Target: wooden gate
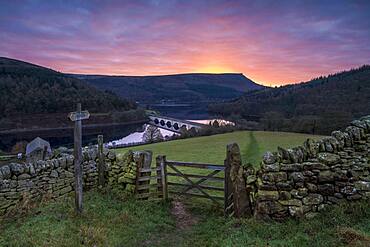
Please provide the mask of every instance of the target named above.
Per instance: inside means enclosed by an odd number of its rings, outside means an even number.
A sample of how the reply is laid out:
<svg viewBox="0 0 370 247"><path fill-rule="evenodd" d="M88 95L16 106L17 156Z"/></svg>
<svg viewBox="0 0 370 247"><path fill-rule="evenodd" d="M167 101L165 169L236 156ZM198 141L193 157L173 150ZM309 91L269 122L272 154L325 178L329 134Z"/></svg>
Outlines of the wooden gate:
<svg viewBox="0 0 370 247"><path fill-rule="evenodd" d="M230 190L229 167L225 161L225 165L208 164L204 163L185 162L166 160L166 156L157 156L157 167L160 167L163 175L163 192L164 198L168 198L170 194L181 195L189 197L205 198L210 200L217 205L224 208L225 215L232 215L233 210L232 195ZM186 168L192 168L191 170ZM212 184L206 184L207 182Z"/></svg>
<svg viewBox="0 0 370 247"><path fill-rule="evenodd" d="M249 196L243 176L240 171L242 171L240 153L238 145L234 143L227 146L227 154L224 165L209 164L203 163L185 162L166 160L166 156L158 156L156 159L156 167L144 166L137 168L136 196L140 199L148 199L159 198L167 200L171 194L209 199L218 206L223 207L225 216L232 216L241 217L248 214L251 214Z"/></svg>

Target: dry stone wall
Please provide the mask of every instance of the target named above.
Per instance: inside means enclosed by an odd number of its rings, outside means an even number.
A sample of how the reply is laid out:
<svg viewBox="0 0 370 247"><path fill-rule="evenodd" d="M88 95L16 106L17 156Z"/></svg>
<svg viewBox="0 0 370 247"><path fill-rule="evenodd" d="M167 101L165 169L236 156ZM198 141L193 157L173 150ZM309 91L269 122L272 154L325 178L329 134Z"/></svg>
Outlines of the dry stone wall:
<svg viewBox="0 0 370 247"><path fill-rule="evenodd" d="M134 158L134 154L132 151L128 151L128 152L122 155L117 155L117 161L111 164L108 175L108 184L113 190L124 191L130 194L135 192L136 177L137 167Z"/></svg>
<svg viewBox="0 0 370 247"><path fill-rule="evenodd" d="M12 163L0 167L0 216L13 208L17 203L26 197L31 200L39 199L45 195L56 198L72 193L74 190L74 167L73 165L74 159L73 155L61 153L56 156L59 156L49 160L41 160L31 163ZM96 147L95 149L85 149L83 152L83 181L84 191L98 186L98 181L97 164L98 160ZM114 163L116 159L115 154L105 149L104 153L106 158L105 162L110 165Z"/></svg>
<svg viewBox="0 0 370 247"><path fill-rule="evenodd" d="M249 170L245 172L247 188L256 193L251 193L251 197L255 206L254 211L255 216L261 218L283 219L289 217L312 217L328 206L344 201L351 201L370 198L370 116L352 122L344 131L334 131L331 135L319 141L307 140L303 145L290 149L278 148L278 152L268 152L264 155L260 170L256 171Z"/></svg>
<svg viewBox="0 0 370 247"><path fill-rule="evenodd" d="M139 168L151 168L152 153L149 151L141 151L135 152L129 151L126 153L117 155L115 162L111 162L110 166L108 168L108 185L113 191L117 191L126 195L132 195L136 193L136 180L138 175L137 173Z"/></svg>

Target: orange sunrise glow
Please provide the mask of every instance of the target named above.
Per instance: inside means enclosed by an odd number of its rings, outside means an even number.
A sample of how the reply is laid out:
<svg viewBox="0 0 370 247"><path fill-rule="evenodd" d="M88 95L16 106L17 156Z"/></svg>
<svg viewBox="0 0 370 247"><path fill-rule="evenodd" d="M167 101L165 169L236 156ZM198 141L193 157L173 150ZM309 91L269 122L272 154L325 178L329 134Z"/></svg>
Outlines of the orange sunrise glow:
<svg viewBox="0 0 370 247"><path fill-rule="evenodd" d="M355 3L350 3L334 9L330 6L307 3L291 4L279 1L273 2L216 1L211 4L206 1L183 1L179 2L145 1L102 2L94 7L87 2L64 5L56 12L52 3L37 4L29 3L28 11L21 8L2 6L4 12L0 17L0 28L1 32L0 55L27 61L68 73L119 75L155 75L202 72L207 73L242 73L257 83L274 86L305 81L313 78L370 63L369 30L365 25L366 13L357 11L362 8ZM15 13L11 16L5 14L11 11ZM351 8L356 15L349 14ZM12 23L11 27L3 23ZM27 40L26 46L22 40Z"/></svg>

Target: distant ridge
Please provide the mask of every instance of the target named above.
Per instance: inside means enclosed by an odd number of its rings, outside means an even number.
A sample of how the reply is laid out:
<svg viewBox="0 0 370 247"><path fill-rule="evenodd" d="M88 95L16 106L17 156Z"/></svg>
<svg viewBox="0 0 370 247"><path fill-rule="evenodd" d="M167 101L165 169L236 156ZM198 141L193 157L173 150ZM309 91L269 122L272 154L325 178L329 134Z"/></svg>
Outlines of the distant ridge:
<svg viewBox="0 0 370 247"><path fill-rule="evenodd" d="M156 103L162 101L189 102L205 101L226 100L235 98L240 96L244 93L253 90L261 89L265 87L252 81L240 73L221 73L217 74L207 73L187 73L183 74L163 75L139 76L119 76L70 74L72 76L84 80L100 89L113 91L122 97L129 98L136 101L147 103Z"/></svg>
<svg viewBox="0 0 370 247"><path fill-rule="evenodd" d="M130 110L136 108L135 104L119 97L111 93L101 91L79 79L71 77L48 68L18 60L4 57L0 57L0 118L22 114L49 113L64 113L74 110L76 102L81 102L84 108L88 109L92 112L107 112L115 110L120 111Z"/></svg>
<svg viewBox="0 0 370 247"><path fill-rule="evenodd" d="M322 76L303 83L287 85L276 88L266 88L262 90L246 93L237 99L227 103L217 104L210 105L210 111L215 114L222 115L223 117L236 116L246 119L251 115L256 115L261 117L262 119L274 121L279 124L270 124L269 129L300 132L313 132L315 128L317 132L323 134L329 134L332 130L339 129L353 119L361 117L370 114L370 65L365 65L358 68L333 74L326 76Z"/></svg>

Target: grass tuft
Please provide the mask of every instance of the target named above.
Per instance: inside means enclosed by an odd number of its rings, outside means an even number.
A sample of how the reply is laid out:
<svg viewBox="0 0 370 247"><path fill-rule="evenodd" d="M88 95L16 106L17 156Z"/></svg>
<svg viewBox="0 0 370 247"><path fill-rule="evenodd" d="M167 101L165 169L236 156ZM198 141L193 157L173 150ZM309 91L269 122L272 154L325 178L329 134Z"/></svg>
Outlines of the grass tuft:
<svg viewBox="0 0 370 247"><path fill-rule="evenodd" d="M349 227L338 227L337 229L337 233L341 241L345 244L351 246L370 246L370 237L361 232Z"/></svg>
<svg viewBox="0 0 370 247"><path fill-rule="evenodd" d="M81 245L88 246L106 246L107 238L106 229L103 227L87 225L81 225L80 228L80 236L81 240L80 241Z"/></svg>
<svg viewBox="0 0 370 247"><path fill-rule="evenodd" d="M37 208L31 208L27 215L3 220L0 224L0 246L107 246L204 246L300 246L304 247L319 246L325 247L350 246L370 246L370 201L365 201L342 204L329 209L312 219L299 221L290 219L281 223L272 221L266 222L253 219L242 219L226 218L222 215L222 211L208 201L199 199L182 201L190 215L196 219L196 224L192 224L189 228L176 228L176 218L171 212L171 203L147 201L136 201L132 199L122 199L109 193L104 194L94 191L84 193L84 213L80 216L75 214L73 197L67 197L41 205Z"/></svg>

